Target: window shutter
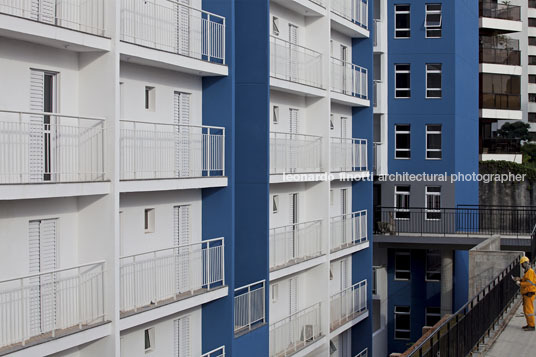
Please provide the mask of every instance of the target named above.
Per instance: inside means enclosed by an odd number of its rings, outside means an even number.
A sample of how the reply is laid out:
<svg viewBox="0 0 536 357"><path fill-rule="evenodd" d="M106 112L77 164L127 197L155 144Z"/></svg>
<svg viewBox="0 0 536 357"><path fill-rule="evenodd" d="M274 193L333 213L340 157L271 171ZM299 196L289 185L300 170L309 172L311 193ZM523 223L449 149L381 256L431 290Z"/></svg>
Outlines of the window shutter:
<svg viewBox="0 0 536 357"><path fill-rule="evenodd" d="M178 357L191 357L190 327L190 319L189 315L184 317L176 320L174 320L174 355Z"/></svg>
<svg viewBox="0 0 536 357"><path fill-rule="evenodd" d="M174 207L174 244L177 246L185 245L190 243L190 206L178 206ZM176 280L177 292L180 293L190 290L190 247L183 247L178 249L176 257Z"/></svg>
<svg viewBox="0 0 536 357"><path fill-rule="evenodd" d="M190 128L186 125L190 125L190 94L186 93L175 92L174 97L174 124L177 125L176 145L175 149L176 153L176 170L179 177L186 177L191 176L190 165L190 146L191 142L190 137Z"/></svg>
<svg viewBox="0 0 536 357"><path fill-rule="evenodd" d="M289 315L291 315L297 312L298 311L297 290L297 278L293 278L289 279Z"/></svg>
<svg viewBox="0 0 536 357"><path fill-rule="evenodd" d="M29 122L29 178L31 182L38 182L43 181L44 165L44 145L43 141L44 133L44 119L42 115L31 115ZM31 70L30 79L30 110L33 111L44 112L44 71Z"/></svg>
<svg viewBox="0 0 536 357"><path fill-rule="evenodd" d="M179 0L177 6L177 20L178 24L177 29L177 37L178 41L177 46L177 51L179 54L189 56L190 54L190 7L189 9L190 1L188 0ZM186 5L188 6L181 6Z"/></svg>

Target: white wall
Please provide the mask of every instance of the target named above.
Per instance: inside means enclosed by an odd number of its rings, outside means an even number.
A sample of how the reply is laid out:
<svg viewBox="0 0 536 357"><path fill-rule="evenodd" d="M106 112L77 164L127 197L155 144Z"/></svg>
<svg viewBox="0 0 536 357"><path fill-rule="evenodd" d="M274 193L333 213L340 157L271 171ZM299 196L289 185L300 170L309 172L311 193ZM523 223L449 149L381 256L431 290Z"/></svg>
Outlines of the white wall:
<svg viewBox="0 0 536 357"><path fill-rule="evenodd" d="M351 214L352 210L351 206L352 198L352 186L351 182L331 181L330 197L330 217L334 217L342 215L342 195L341 190L346 189L347 191L346 212Z"/></svg>
<svg viewBox="0 0 536 357"><path fill-rule="evenodd" d="M329 287L330 296L331 296L341 291L341 284L342 280L341 275L341 264L345 264L347 270L346 281L346 288L351 287L351 277L352 265L351 256L348 256L341 259L332 261L330 264L331 273L333 278L330 278Z"/></svg>
<svg viewBox="0 0 536 357"><path fill-rule="evenodd" d="M331 115L330 120L332 117L333 125L333 129L330 128L330 137L338 138L342 137L342 122L341 118L343 117L347 119L345 120L346 124L346 132L347 138L352 138L352 108L348 106L340 105L341 104L331 103Z"/></svg>

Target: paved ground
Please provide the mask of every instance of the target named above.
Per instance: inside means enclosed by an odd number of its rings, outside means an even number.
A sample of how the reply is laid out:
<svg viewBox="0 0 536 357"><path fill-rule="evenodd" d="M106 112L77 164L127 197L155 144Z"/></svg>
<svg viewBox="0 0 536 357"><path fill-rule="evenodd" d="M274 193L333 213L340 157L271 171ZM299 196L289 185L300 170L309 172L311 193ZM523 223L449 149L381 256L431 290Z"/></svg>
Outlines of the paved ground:
<svg viewBox="0 0 536 357"><path fill-rule="evenodd" d="M521 304L514 316L501 334L495 342L490 350L486 353L485 357L502 357L506 356L519 357L532 357L536 356L536 331L527 332L522 330L522 326L527 324L522 312L522 306Z"/></svg>

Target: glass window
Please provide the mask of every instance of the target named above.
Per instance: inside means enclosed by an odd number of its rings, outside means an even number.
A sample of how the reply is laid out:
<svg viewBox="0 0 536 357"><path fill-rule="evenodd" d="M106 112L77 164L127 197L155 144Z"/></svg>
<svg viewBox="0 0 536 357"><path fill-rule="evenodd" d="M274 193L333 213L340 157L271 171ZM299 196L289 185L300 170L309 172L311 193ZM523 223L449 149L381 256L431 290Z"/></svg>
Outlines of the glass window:
<svg viewBox="0 0 536 357"><path fill-rule="evenodd" d="M529 82L529 83L533 83L532 84L536 83L536 75L530 75L528 76Z"/></svg>
<svg viewBox="0 0 536 357"><path fill-rule="evenodd" d="M529 55L528 58L528 64L531 65L536 65L536 56Z"/></svg>
<svg viewBox="0 0 536 357"><path fill-rule="evenodd" d="M431 327L441 320L441 316L440 307L428 307L427 306L426 311L425 325Z"/></svg>
<svg viewBox="0 0 536 357"><path fill-rule="evenodd" d="M426 159L431 160L438 159L442 159L442 129L441 125L431 124L426 126Z"/></svg>
<svg viewBox="0 0 536 357"><path fill-rule="evenodd" d="M272 112L273 118L273 122L274 124L278 124L279 122L279 106L275 106L274 104L273 109L273 114Z"/></svg>
<svg viewBox="0 0 536 357"><path fill-rule="evenodd" d="M279 195L273 195L272 208L272 213L276 213L278 212L279 200Z"/></svg>
<svg viewBox="0 0 536 357"><path fill-rule="evenodd" d="M411 276L411 257L409 252L395 252L395 280L410 280Z"/></svg>
<svg viewBox="0 0 536 357"><path fill-rule="evenodd" d="M528 115L528 122L532 123L536 123L536 113L532 112L529 112Z"/></svg>
<svg viewBox="0 0 536 357"><path fill-rule="evenodd" d="M534 93L529 93L529 102L536 102L536 94Z"/></svg>
<svg viewBox="0 0 536 357"><path fill-rule="evenodd" d="M410 64L395 64L395 98L410 98L411 94L410 85Z"/></svg>
<svg viewBox="0 0 536 357"><path fill-rule="evenodd" d="M437 220L441 219L440 203L441 197L441 186L426 186L425 193L425 197L426 219L429 220Z"/></svg>
<svg viewBox="0 0 536 357"><path fill-rule="evenodd" d="M426 17L425 15L425 20L426 38L441 38L442 34L442 4L426 4L425 7Z"/></svg>
<svg viewBox="0 0 536 357"><path fill-rule="evenodd" d="M279 34L279 19L277 17L273 16L272 19L272 31L273 35L278 36Z"/></svg>
<svg viewBox="0 0 536 357"><path fill-rule="evenodd" d="M426 98L441 98L442 94L442 64L426 64Z"/></svg>
<svg viewBox="0 0 536 357"><path fill-rule="evenodd" d="M410 318L410 306L395 306L394 312L395 316L395 334L394 338L401 340L409 340L411 335Z"/></svg>
<svg viewBox="0 0 536 357"><path fill-rule="evenodd" d="M395 159L410 159L411 155L410 144L410 124L399 124L395 126Z"/></svg>
<svg viewBox="0 0 536 357"><path fill-rule="evenodd" d="M426 254L426 278L425 276L426 281L440 281L441 277L441 255L439 250L428 250Z"/></svg>
<svg viewBox="0 0 536 357"><path fill-rule="evenodd" d="M155 209L153 208L149 208L144 210L144 229L145 233L154 233L155 229Z"/></svg>
<svg viewBox="0 0 536 357"><path fill-rule="evenodd" d="M399 4L395 4L395 38L410 38L410 5L404 4L405 5Z"/></svg>
<svg viewBox="0 0 536 357"><path fill-rule="evenodd" d="M528 18L528 26L531 27L536 27L536 18Z"/></svg>
<svg viewBox="0 0 536 357"><path fill-rule="evenodd" d="M528 40L528 44L531 46L536 46L536 37L529 37Z"/></svg>
<svg viewBox="0 0 536 357"><path fill-rule="evenodd" d="M154 350L155 336L155 330L153 326L152 328L146 329L144 331L144 344L145 352L149 352Z"/></svg>
<svg viewBox="0 0 536 357"><path fill-rule="evenodd" d="M406 219L406 220L410 218L410 210L409 212L410 204L410 186L395 186L395 219Z"/></svg>

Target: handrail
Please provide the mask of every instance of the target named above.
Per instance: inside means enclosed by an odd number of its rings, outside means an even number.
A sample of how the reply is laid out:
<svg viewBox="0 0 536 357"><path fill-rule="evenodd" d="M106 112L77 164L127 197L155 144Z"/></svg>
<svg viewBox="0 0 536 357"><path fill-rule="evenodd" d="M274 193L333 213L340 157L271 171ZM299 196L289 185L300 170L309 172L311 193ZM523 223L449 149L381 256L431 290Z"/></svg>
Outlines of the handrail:
<svg viewBox="0 0 536 357"><path fill-rule="evenodd" d="M269 228L269 230L273 230L286 228L296 226L308 224L319 223L323 222L322 221L322 219L318 219L316 220L309 220L311 221L300 222L283 226L273 227L274 228Z"/></svg>
<svg viewBox="0 0 536 357"><path fill-rule="evenodd" d="M173 246L156 250L140 253L138 253L130 255L122 256L119 258L120 260L150 254L156 253L169 250L182 248L202 244L208 244L212 242L219 241L223 242L224 238L225 237L218 237L220 238L215 238L186 244Z"/></svg>
<svg viewBox="0 0 536 357"><path fill-rule="evenodd" d="M174 0L164 0L174 5L178 5L192 10L201 12L211 16L213 16L222 20L225 20L225 17L196 7L194 7L188 4L179 2ZM147 2L151 2L155 3L154 1L146 0L143 1Z"/></svg>
<svg viewBox="0 0 536 357"><path fill-rule="evenodd" d="M270 324L271 327L282 323L283 322L291 321L292 320L297 316L302 315L307 312L316 310L316 309L320 307L321 303L322 302L318 302L308 307L298 311L288 316Z"/></svg>
<svg viewBox="0 0 536 357"><path fill-rule="evenodd" d="M281 38L277 36L271 35L270 36L270 37L277 41L282 42L288 45L289 46L300 48L306 51L311 52L314 54L321 56L321 53L317 51L312 49L298 44L292 43L287 40Z"/></svg>
<svg viewBox="0 0 536 357"><path fill-rule="evenodd" d="M107 119L104 117L94 117L75 115L64 114L53 112L30 111L26 111L10 110L0 109L0 113L20 114L31 115L43 115L60 117L78 119L93 120L100 121L104 121Z"/></svg>
<svg viewBox="0 0 536 357"><path fill-rule="evenodd" d="M245 285L234 289L235 292L238 291L250 288L251 287L257 285L266 283L264 278L263 280L261 280Z"/></svg>
<svg viewBox="0 0 536 357"><path fill-rule="evenodd" d="M11 278L6 280L1 280L0 283L4 283L23 279L26 279L43 275L50 274L60 273L61 272L76 269L78 269L90 266L103 265L106 263L105 260L101 260L95 262L83 264L81 265L64 268L57 269L53 270L45 271L37 273L21 276L15 278Z"/></svg>
<svg viewBox="0 0 536 357"><path fill-rule="evenodd" d="M143 121L131 120L127 120L121 119L120 122L128 123L153 125L172 126L185 127L206 128L212 129L221 130L225 131L225 127L215 126L200 125L190 124L179 124L169 123L153 122Z"/></svg>
<svg viewBox="0 0 536 357"><path fill-rule="evenodd" d="M316 138L314 139L322 138L322 136L313 135L309 134L304 134L292 133L284 132L270 131L271 134L285 135L292 136L303 137Z"/></svg>
<svg viewBox="0 0 536 357"><path fill-rule="evenodd" d="M351 62L341 60L341 59L336 58L332 56L331 55L331 60L335 62L339 62L341 64L345 65L349 65L354 68L357 68L364 71L365 73L367 72L367 68L360 66Z"/></svg>

